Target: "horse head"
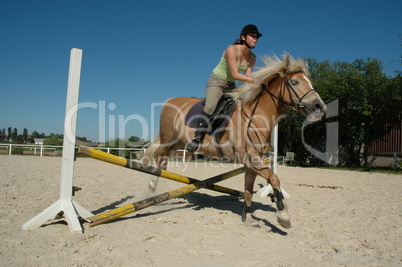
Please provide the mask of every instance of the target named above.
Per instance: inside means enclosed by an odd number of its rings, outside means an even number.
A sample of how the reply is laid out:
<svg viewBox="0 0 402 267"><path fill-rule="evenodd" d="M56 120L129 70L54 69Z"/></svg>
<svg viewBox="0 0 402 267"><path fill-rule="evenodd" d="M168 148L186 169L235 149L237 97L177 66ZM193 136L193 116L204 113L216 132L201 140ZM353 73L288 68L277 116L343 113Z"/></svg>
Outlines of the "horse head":
<svg viewBox="0 0 402 267"><path fill-rule="evenodd" d="M271 76L270 81L262 84L263 90L267 91L270 95L280 101L284 106L292 108L300 112L302 115L307 116L307 121L316 121L322 119L325 115L327 109L326 105L315 90L309 77L309 73L307 69L307 65L302 59L295 60L289 55L285 55L283 61L276 60L277 65L276 76ZM265 84L271 83L271 87L269 89ZM272 66L273 59L270 60Z"/></svg>
<svg viewBox="0 0 402 267"><path fill-rule="evenodd" d="M312 83L308 76L307 70L298 70L296 71L288 72L283 76L283 80L285 91L283 94L283 98L280 101L286 106L293 108L301 113L302 115L307 116L307 121L316 121L321 119L325 116L327 108L325 103L320 97L313 87Z"/></svg>

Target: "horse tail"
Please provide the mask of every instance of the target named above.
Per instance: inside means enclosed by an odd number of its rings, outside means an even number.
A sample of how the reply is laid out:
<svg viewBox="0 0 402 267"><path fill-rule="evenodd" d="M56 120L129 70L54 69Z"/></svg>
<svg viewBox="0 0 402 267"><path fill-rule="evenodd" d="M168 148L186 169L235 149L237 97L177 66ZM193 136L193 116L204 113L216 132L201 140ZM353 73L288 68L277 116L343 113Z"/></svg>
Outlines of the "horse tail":
<svg viewBox="0 0 402 267"><path fill-rule="evenodd" d="M149 142L146 147L147 149L142 159L142 163L146 165L152 165L152 164L154 161L155 154L157 153L160 145L160 140L159 136Z"/></svg>

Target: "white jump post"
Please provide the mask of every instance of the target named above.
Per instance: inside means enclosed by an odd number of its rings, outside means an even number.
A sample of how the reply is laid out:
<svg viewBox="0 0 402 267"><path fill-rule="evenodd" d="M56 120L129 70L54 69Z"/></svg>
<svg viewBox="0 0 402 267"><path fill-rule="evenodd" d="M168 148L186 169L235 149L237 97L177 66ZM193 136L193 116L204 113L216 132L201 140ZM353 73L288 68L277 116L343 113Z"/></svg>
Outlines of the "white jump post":
<svg viewBox="0 0 402 267"><path fill-rule="evenodd" d="M78 103L80 76L81 71L82 53L82 49L72 48L70 56L70 60L68 82L65 119L64 128L63 153L62 162L61 178L60 195L60 199L33 218L22 226L22 229L29 230L37 228L41 226L47 221L56 217L62 211L67 222L71 232L76 233L82 233L83 230L79 221L78 217L86 218L94 215L76 202L72 200L73 188L73 178L75 147L76 123L78 107Z"/></svg>
<svg viewBox="0 0 402 267"><path fill-rule="evenodd" d="M277 124L271 133L271 146L273 149L273 157L271 161L271 169L276 175L277 173L277 169L278 151L278 124Z"/></svg>
<svg viewBox="0 0 402 267"><path fill-rule="evenodd" d="M271 133L271 146L273 150L273 154L271 159L270 166L271 170L276 174L278 173L278 162L277 164L278 158L278 125L276 125ZM261 188L257 191L257 194L260 194L260 197L263 198L267 197L272 191L273 190L271 185L267 183L267 185ZM285 199L290 198L290 195L281 187L282 192L284 196Z"/></svg>

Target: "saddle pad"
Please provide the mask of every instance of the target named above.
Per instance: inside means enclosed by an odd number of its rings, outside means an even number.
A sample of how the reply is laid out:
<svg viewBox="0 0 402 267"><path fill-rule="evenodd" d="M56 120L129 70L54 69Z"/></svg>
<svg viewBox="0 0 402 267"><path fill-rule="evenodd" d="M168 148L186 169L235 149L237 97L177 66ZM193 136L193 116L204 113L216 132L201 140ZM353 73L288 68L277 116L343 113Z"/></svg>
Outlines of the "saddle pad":
<svg viewBox="0 0 402 267"><path fill-rule="evenodd" d="M220 103L219 102L217 110L212 116L211 127L208 129L207 134L212 135L216 134L224 130L228 123L234 111L235 106L236 106L234 101L226 102L228 101L224 101ZM204 108L205 102L201 100L201 101L195 104L189 111L186 115L185 120L185 125L193 128L197 128L198 118L202 112Z"/></svg>

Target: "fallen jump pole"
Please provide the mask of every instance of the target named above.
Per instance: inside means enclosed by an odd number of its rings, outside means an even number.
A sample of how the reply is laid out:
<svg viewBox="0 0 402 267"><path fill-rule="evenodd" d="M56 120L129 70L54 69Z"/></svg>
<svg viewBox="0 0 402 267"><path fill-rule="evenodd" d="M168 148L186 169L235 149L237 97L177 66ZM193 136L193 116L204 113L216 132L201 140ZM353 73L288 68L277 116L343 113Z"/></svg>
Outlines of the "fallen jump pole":
<svg viewBox="0 0 402 267"><path fill-rule="evenodd" d="M156 196L121 207L112 210L106 211L96 215L86 218L90 223L91 227L111 221L126 215L165 201L185 195L201 188L205 188L210 185L227 179L244 172L244 168L242 167L223 174L215 176L205 180L196 182L192 184L173 190L160 194Z"/></svg>
<svg viewBox="0 0 402 267"><path fill-rule="evenodd" d="M158 168L153 167L145 165L135 161L130 161L124 158L120 157L95 149L83 146L80 146L78 150L79 153L85 156L120 166L139 171L145 173L164 178L187 184L193 184L199 182L199 180ZM222 186L211 184L205 186L205 188L219 192L228 194L239 197L243 197L245 193Z"/></svg>

